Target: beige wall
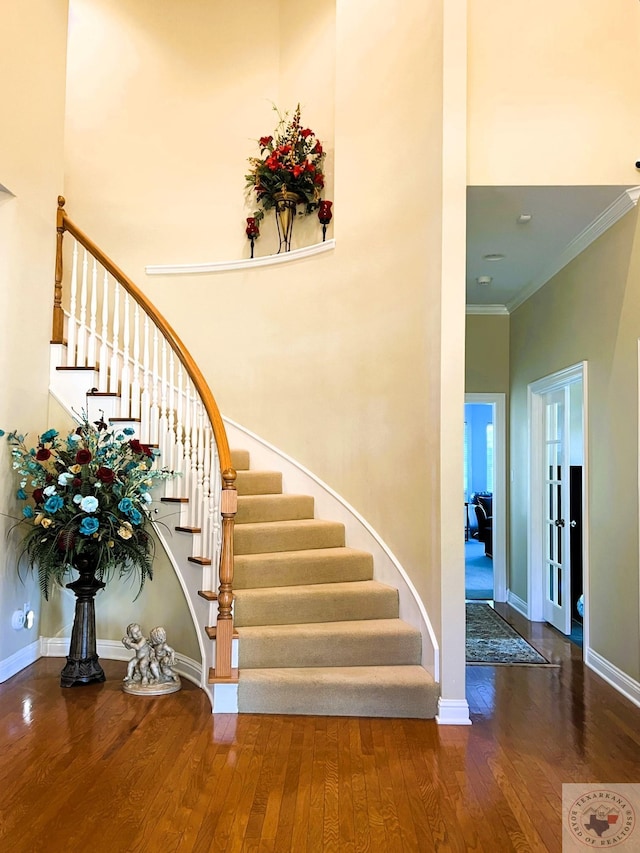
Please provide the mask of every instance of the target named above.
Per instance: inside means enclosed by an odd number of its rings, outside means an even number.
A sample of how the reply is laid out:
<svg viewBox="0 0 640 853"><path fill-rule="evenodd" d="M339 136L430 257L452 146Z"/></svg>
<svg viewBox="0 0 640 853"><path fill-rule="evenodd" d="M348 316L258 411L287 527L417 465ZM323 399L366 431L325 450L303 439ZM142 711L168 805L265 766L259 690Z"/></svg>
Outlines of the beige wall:
<svg viewBox="0 0 640 853"><path fill-rule="evenodd" d="M629 213L524 304L511 316L511 466L514 472L511 487L511 589L526 601L527 481L527 384L585 359L588 363L588 448L587 473L588 479L591 648L637 681L640 675L639 583L638 560L638 341L640 325L640 227L637 209Z"/></svg>
<svg viewBox="0 0 640 853"><path fill-rule="evenodd" d="M498 185L636 184L640 114L638 107L638 81L640 77L640 4L626 0L541 0L535 4L506 3L502 0L469 0L469 184Z"/></svg>
<svg viewBox="0 0 640 853"><path fill-rule="evenodd" d="M481 393L486 392L509 393L509 351L510 317L506 315L479 315L467 314L466 319L466 347L465 392L470 393Z"/></svg>
<svg viewBox="0 0 640 853"><path fill-rule="evenodd" d="M2 295L2 329L0 335L0 426L6 430L14 428L36 434L46 429L48 380L48 342L50 337L55 241L55 200L63 185L63 130L67 0L34 0L26 4L0 3L0 32L3 38L0 53L0 102L2 106L2 129L0 133L0 183L14 194L0 193L0 291ZM27 575L24 585L17 577L15 548L6 540L8 531L21 508L13 498L17 484L11 476L7 442L1 440L0 451L0 662L38 639L40 604L37 584ZM11 613L28 602L34 607L38 619L33 630L14 631L10 626Z"/></svg>
<svg viewBox="0 0 640 853"><path fill-rule="evenodd" d="M295 103L283 103L280 96L280 5L278 0L247 0L234 4L204 3L199 0L185 0L178 5L147 0L71 0L66 136L68 210L135 281L145 286L144 265L248 258L245 217L255 208L254 200L244 201L247 158L258 153L257 138L272 132L277 120L273 104L283 111L295 108ZM323 140L332 132L332 109L314 112L319 80L315 77L307 106L305 90L298 95L304 109L303 116ZM330 25L314 10L313 22L324 45ZM271 221L256 245L256 254L268 254ZM312 8L305 0L287 29L294 28L301 10ZM293 48L288 48L282 61L290 61Z"/></svg>
<svg viewBox="0 0 640 853"><path fill-rule="evenodd" d="M439 509L438 455L439 451L442 95L442 2L376 0L368 5L364 27L361 7L338 0L336 12L335 105L330 73L320 89L315 51L300 54L296 88L288 69L293 62L290 44L278 43L294 24L277 18L291 3L255 2L223 7L191 1L175 20L168 8L151 1L114 3L103 0L72 0L76 16L71 38L67 147L67 210L148 292L191 349L208 378L224 413L254 430L308 466L350 501L380 532L408 570L439 625ZM289 265L238 273L144 279L144 264L245 257L243 174L256 137L273 127L270 101L282 94L309 107L306 119L322 139L335 108L335 252ZM323 20L322 38L333 24Z"/></svg>

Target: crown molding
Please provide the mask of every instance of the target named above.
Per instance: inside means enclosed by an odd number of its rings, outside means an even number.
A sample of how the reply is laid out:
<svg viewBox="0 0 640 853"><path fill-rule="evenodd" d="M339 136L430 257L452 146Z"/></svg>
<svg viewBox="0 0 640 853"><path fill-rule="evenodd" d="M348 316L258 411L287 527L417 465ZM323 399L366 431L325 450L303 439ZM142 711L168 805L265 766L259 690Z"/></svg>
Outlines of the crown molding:
<svg viewBox="0 0 640 853"><path fill-rule="evenodd" d="M509 313L513 312L575 258L627 213L636 206L640 197L640 185L626 190L567 245L565 249L533 279L527 287L521 291L507 306Z"/></svg>
<svg viewBox="0 0 640 853"><path fill-rule="evenodd" d="M147 275L184 275L208 273L216 273L239 270L244 270L287 263L332 251L335 249L335 239L329 239L324 242L293 250L284 253L270 255L251 259L241 259L228 261L187 264L161 265L146 265L145 270Z"/></svg>
<svg viewBox="0 0 640 853"><path fill-rule="evenodd" d="M466 315L509 315L509 311L506 305L502 304L466 304Z"/></svg>

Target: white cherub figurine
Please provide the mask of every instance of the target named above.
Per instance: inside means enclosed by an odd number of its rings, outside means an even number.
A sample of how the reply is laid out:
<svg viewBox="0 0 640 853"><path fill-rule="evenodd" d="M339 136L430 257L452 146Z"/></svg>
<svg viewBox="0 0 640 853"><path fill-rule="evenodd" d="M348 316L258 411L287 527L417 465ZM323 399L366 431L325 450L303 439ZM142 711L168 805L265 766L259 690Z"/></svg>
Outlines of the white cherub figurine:
<svg viewBox="0 0 640 853"><path fill-rule="evenodd" d="M121 640L127 649L135 650L135 657L131 658L128 664L126 677L122 680L126 682L139 682L143 685L160 681L160 669L153 650L148 641L143 635L140 625L132 622L126 629L126 636Z"/></svg>
<svg viewBox="0 0 640 853"><path fill-rule="evenodd" d="M179 678L172 668L176 662L175 652L173 648L166 643L166 632L163 627L159 626L154 628L150 632L150 640L160 672L161 680L179 682Z"/></svg>

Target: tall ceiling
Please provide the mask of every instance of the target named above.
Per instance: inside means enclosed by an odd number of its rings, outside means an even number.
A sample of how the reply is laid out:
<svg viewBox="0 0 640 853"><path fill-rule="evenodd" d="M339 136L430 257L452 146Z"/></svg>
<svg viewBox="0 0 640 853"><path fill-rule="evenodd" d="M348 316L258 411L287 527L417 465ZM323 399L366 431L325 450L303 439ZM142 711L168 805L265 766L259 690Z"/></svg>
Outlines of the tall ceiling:
<svg viewBox="0 0 640 853"><path fill-rule="evenodd" d="M503 187L473 186L467 190L467 275L466 290L468 311L480 313L502 313L513 310L541 286L638 201L638 191L622 186L519 186ZM491 282L483 285L477 281L490 276ZM524 215L531 218L523 223L517 220ZM491 255L503 257L492 260Z"/></svg>

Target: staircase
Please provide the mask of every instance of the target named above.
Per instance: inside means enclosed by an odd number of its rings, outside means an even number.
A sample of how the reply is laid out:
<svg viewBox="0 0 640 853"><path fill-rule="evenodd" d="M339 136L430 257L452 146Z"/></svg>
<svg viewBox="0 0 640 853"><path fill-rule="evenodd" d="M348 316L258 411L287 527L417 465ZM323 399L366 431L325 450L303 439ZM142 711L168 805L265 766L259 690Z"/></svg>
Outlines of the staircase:
<svg viewBox="0 0 640 853"><path fill-rule="evenodd" d="M237 471L238 505L235 531L234 610L239 646L238 711L248 713L314 714L430 718L435 716L439 689L421 664L421 631L399 619L398 590L373 580L373 559L370 553L346 547L343 524L315 519L313 497L282 493L282 475L278 472L250 470L248 452L233 451L232 458Z"/></svg>
<svg viewBox="0 0 640 853"><path fill-rule="evenodd" d="M365 521L311 474L236 424L224 423L206 381L177 335L141 292L66 216L62 197L58 203L56 268L50 389L67 410L96 407L113 423L132 425L141 441L159 446L163 463L183 476L166 484L165 496L157 503L155 520L172 525L178 535L167 539L157 529L177 572L198 634L202 656L201 686L210 693L214 712L347 715L434 718L439 695L437 642L419 598L399 564ZM283 468L288 489L311 490L314 496L284 491L281 471L251 469L248 451L229 451L228 428L240 431L263 466ZM62 235L68 232L73 238L69 280L63 288ZM318 504L321 515L338 517L338 523L314 518Z"/></svg>

